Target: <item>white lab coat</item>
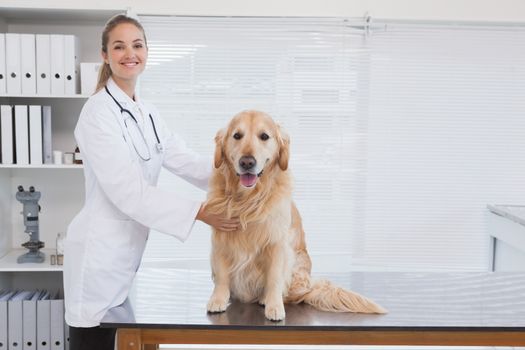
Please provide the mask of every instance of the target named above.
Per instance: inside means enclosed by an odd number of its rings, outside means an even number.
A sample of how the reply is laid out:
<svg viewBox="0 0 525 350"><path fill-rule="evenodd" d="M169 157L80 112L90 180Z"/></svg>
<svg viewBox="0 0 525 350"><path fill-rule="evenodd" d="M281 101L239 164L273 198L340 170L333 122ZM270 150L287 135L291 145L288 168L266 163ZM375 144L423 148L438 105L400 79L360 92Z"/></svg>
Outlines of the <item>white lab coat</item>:
<svg viewBox="0 0 525 350"><path fill-rule="evenodd" d="M153 107L137 98L135 103L110 79L107 86L114 97L123 107L130 110L143 128L143 132L150 150L151 160L145 161L141 160L132 144L124 122L128 115L124 114L104 89L89 98L83 108L75 130L75 137L83 157L85 181L85 205L69 225L65 244L64 267L65 316L67 324L76 327L97 327L107 310L122 303L127 296L143 253L150 228L174 236L182 241L188 237L200 206L200 202L179 197L175 194L156 187L161 166L199 187L206 190L212 167L211 159L201 157L187 148L182 140L173 135ZM161 153L155 148L156 140L149 114L153 117L158 135L165 150Z"/></svg>

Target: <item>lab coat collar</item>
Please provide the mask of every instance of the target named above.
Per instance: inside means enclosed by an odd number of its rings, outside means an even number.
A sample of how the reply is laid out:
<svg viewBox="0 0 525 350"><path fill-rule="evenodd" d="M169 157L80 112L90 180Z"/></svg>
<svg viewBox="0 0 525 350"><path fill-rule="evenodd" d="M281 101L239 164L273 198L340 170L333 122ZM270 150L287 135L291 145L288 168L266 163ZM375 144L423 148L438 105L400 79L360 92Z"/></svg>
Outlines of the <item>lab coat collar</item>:
<svg viewBox="0 0 525 350"><path fill-rule="evenodd" d="M109 90L114 97L124 108L128 108L137 105L135 104L139 104L141 105L139 96L136 90L134 94L135 98L135 101L128 96L115 82L110 76L106 85Z"/></svg>

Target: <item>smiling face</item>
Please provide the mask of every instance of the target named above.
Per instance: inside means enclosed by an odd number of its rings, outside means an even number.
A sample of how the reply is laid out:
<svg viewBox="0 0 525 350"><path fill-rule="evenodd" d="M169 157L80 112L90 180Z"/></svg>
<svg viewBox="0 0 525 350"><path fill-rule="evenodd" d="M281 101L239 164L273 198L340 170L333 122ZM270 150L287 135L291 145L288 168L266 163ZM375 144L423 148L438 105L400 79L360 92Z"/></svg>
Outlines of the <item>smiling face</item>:
<svg viewBox="0 0 525 350"><path fill-rule="evenodd" d="M134 84L139 75L143 72L146 64L148 52L143 31L131 23L121 23L111 30L109 34L107 46L107 52L102 51L102 55L105 63L109 64L112 72L112 76L115 81L127 84L132 83Z"/></svg>
<svg viewBox="0 0 525 350"><path fill-rule="evenodd" d="M288 148L289 140L282 134L278 125L266 113L255 111L246 111L240 113L233 118L225 131L219 131L216 138L215 165L217 169L225 160L239 178L240 185L246 188L254 188L259 178L263 176L266 169L277 163L281 170L286 170L288 163Z"/></svg>

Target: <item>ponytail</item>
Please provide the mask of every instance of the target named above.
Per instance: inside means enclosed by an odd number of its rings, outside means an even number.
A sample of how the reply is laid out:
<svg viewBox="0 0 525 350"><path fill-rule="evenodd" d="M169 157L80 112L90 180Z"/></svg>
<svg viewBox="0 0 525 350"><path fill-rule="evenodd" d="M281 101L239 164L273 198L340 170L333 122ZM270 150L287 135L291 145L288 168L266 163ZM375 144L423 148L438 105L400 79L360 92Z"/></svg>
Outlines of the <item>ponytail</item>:
<svg viewBox="0 0 525 350"><path fill-rule="evenodd" d="M102 89L107 83L107 82L111 76L112 73L109 64L108 64L104 62L103 63L99 71L97 85L94 93L96 93Z"/></svg>

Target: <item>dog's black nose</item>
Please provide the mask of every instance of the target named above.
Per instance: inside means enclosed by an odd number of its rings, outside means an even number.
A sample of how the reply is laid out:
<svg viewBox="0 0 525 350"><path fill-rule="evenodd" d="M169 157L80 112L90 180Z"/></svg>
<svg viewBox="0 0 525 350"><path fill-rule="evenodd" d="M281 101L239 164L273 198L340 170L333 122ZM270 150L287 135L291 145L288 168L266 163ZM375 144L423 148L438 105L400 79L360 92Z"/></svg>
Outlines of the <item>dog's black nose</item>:
<svg viewBox="0 0 525 350"><path fill-rule="evenodd" d="M249 170L253 168L256 164L256 159L252 156L244 156L240 158L239 163L240 167L245 170Z"/></svg>

